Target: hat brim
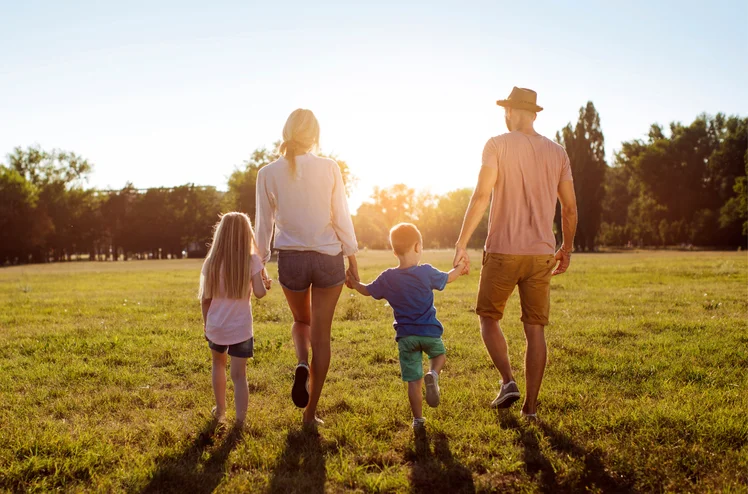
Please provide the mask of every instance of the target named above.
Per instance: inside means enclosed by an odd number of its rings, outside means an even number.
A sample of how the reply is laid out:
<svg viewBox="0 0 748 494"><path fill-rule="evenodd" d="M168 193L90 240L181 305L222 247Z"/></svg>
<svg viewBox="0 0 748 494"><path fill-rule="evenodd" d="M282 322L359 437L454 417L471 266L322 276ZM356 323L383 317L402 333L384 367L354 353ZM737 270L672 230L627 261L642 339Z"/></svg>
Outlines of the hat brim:
<svg viewBox="0 0 748 494"><path fill-rule="evenodd" d="M497 100L496 104L505 108L513 108L525 110L533 112L539 112L543 110L543 107L530 103L521 101L513 100Z"/></svg>

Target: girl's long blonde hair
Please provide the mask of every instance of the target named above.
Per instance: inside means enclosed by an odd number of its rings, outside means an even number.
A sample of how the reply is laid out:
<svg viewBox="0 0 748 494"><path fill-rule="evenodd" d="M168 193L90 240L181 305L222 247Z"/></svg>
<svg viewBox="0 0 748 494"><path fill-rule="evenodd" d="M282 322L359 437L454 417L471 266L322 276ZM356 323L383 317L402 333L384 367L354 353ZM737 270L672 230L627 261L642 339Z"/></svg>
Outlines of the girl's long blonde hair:
<svg viewBox="0 0 748 494"><path fill-rule="evenodd" d="M292 176L296 176L296 156L306 153L318 147L319 143L320 130L318 121L311 110L305 109L296 109L288 118L283 130L283 140L280 146L279 150L289 163L290 171Z"/></svg>
<svg viewBox="0 0 748 494"><path fill-rule="evenodd" d="M212 244L204 262L200 284L199 299L208 299L220 296L233 299L249 298L251 283L251 272L250 268L251 256L256 244L254 234L249 217L245 213L235 212L230 212L221 216L220 220L215 229ZM223 273L224 287L225 292L221 293L221 273Z"/></svg>

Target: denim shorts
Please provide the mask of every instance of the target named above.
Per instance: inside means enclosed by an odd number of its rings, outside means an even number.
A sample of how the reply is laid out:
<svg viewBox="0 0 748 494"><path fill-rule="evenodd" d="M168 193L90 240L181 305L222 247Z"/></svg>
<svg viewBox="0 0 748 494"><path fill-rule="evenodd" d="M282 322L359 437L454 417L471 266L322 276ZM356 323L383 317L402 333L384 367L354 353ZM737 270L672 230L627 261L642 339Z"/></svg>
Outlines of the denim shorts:
<svg viewBox="0 0 748 494"><path fill-rule="evenodd" d="M304 292L311 286L319 288L331 288L344 284L346 279L345 265L342 253L332 256L313 251L300 251L280 250L278 257L278 273L279 283L288 290L296 292Z"/></svg>
<svg viewBox="0 0 748 494"><path fill-rule="evenodd" d="M208 344L209 348L219 353L225 353L228 349L228 355L233 357L242 358L248 358L253 357L253 338L251 338L246 341L230 345L219 345L208 340Z"/></svg>

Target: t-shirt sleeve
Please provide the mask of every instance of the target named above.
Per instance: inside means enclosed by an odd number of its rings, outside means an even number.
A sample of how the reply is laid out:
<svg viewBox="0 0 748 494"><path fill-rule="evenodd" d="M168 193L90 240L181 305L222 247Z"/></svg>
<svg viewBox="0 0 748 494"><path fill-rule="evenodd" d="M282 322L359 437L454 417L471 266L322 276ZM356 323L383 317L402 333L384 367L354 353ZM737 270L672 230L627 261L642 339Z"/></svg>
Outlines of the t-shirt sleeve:
<svg viewBox="0 0 748 494"><path fill-rule="evenodd" d="M250 274L252 278L257 274L261 272L264 267L261 257L257 254L252 254L250 264Z"/></svg>
<svg viewBox="0 0 748 494"><path fill-rule="evenodd" d="M569 157L565 150L563 150L563 161L559 183L561 182L573 180Z"/></svg>
<svg viewBox="0 0 748 494"><path fill-rule="evenodd" d="M367 289L369 293L374 299L379 300L385 298L385 274L381 273L374 281L367 285Z"/></svg>
<svg viewBox="0 0 748 494"><path fill-rule="evenodd" d="M486 143L484 147L482 158L482 166L491 168L498 169L498 148L494 138L490 138Z"/></svg>
<svg viewBox="0 0 748 494"><path fill-rule="evenodd" d="M430 288L435 289L441 291L446 287L448 279L448 273L439 270L430 265L426 265L427 267L427 273L429 280Z"/></svg>

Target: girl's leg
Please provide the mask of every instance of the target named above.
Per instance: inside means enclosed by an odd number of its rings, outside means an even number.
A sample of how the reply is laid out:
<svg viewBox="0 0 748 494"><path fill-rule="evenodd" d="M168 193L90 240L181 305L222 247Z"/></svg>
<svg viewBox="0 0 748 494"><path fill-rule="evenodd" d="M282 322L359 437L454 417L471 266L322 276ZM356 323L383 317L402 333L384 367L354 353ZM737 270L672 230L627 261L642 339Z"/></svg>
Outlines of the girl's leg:
<svg viewBox="0 0 748 494"><path fill-rule="evenodd" d="M246 375L247 358L232 357L230 371L234 389L234 394L236 414L236 419L237 423L243 423L246 417L248 405L248 385Z"/></svg>
<svg viewBox="0 0 748 494"><path fill-rule="evenodd" d="M296 292L288 290L284 288L283 290L294 319L292 330L292 336L298 363L309 363L309 350L311 343L311 290L308 289L303 292Z"/></svg>
<svg viewBox="0 0 748 494"><path fill-rule="evenodd" d="M326 377L327 372L329 368L331 351L330 345L331 337L331 327L335 308L342 290L342 285L330 288L312 288L311 335L312 356L310 386L310 398L303 417L304 422L311 423L315 422L316 409Z"/></svg>
<svg viewBox="0 0 748 494"><path fill-rule="evenodd" d="M414 418L422 418L422 392L423 378L413 381L408 382L408 396Z"/></svg>
<svg viewBox="0 0 748 494"><path fill-rule="evenodd" d="M212 356L212 384L216 402L216 418L221 419L225 418L226 404L226 367L227 357L225 353L221 353L211 350Z"/></svg>

